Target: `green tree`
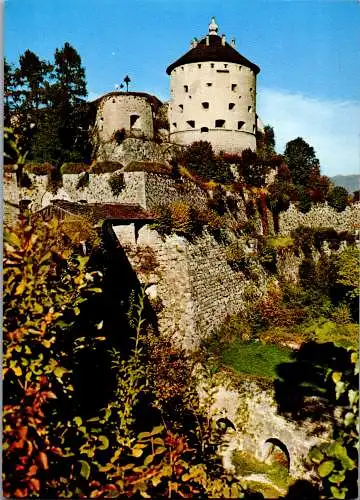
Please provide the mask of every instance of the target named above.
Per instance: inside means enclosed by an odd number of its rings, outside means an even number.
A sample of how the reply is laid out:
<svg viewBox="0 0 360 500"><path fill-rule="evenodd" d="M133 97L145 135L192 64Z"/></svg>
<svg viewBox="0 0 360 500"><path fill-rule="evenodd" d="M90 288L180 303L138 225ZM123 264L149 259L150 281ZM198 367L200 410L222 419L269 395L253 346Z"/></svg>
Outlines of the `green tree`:
<svg viewBox="0 0 360 500"><path fill-rule="evenodd" d="M23 103L24 111L28 114L31 119L36 121L37 117L36 113L41 105L45 102L45 81L49 79L52 66L47 62L43 60L40 60L38 56L30 50L26 50L19 60L19 68L16 73L17 78L21 86L24 101Z"/></svg>
<svg viewBox="0 0 360 500"><path fill-rule="evenodd" d="M286 145L284 153L284 157L291 173L294 184L298 184L304 186L308 186L311 174L315 170L319 175L320 171L320 165L315 153L314 148L300 137L288 142Z"/></svg>
<svg viewBox="0 0 360 500"><path fill-rule="evenodd" d="M55 50L55 61L54 68L55 82L52 89L52 105L56 112L60 122L59 135L61 144L69 159L83 159L84 149L83 145L86 138L86 113L85 98L87 95L85 74L85 70L81 62L81 58L77 51L68 43L65 43L64 48Z"/></svg>
<svg viewBox="0 0 360 500"><path fill-rule="evenodd" d="M263 186L265 182L265 177L269 170L269 167L263 159L259 158L257 154L250 149L245 149L242 153L241 160L238 166L239 173L243 178L246 184L250 186L259 187Z"/></svg>
<svg viewBox="0 0 360 500"><path fill-rule="evenodd" d="M348 192L344 187L340 186L336 186L328 193L327 198L328 204L337 211L340 212L344 210L348 204L349 197L349 193Z"/></svg>
<svg viewBox="0 0 360 500"><path fill-rule="evenodd" d="M189 170L200 176L203 180L208 180L212 179L217 181L226 183L231 181L233 177L228 164L224 160L221 154L217 159L210 142L206 141L196 141L187 148L183 154L181 160Z"/></svg>

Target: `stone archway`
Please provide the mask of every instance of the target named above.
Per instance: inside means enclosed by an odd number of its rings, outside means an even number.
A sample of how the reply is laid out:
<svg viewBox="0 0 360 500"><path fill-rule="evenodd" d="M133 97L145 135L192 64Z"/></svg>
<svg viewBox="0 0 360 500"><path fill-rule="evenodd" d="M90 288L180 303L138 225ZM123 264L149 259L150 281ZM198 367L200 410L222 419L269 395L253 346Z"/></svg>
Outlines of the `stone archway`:
<svg viewBox="0 0 360 500"><path fill-rule="evenodd" d="M287 447L283 442L276 438L270 438L265 441L262 450L262 460L266 463L272 464L273 463L277 463L284 466L290 471L290 454Z"/></svg>

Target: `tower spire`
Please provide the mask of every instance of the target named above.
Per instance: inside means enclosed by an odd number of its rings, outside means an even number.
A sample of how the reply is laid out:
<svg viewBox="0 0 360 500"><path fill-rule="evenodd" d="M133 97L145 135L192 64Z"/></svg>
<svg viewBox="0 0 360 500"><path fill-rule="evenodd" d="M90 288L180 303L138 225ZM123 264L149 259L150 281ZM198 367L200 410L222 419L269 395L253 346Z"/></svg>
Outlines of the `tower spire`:
<svg viewBox="0 0 360 500"><path fill-rule="evenodd" d="M214 16L213 16L209 25L209 35L217 35L218 29L219 28L217 24Z"/></svg>

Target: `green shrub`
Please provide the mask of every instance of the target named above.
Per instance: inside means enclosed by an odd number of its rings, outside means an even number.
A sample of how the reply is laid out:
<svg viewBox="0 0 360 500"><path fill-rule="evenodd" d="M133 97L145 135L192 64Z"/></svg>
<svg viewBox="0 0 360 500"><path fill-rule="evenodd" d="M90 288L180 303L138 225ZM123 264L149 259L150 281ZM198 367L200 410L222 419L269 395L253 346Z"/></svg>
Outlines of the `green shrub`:
<svg viewBox="0 0 360 500"><path fill-rule="evenodd" d="M178 234L179 235L191 239L200 234L203 228L206 223L206 219L203 212L198 211L185 202L174 202L167 206L159 206L155 211L155 223L151 226L162 235Z"/></svg>
<svg viewBox="0 0 360 500"><path fill-rule="evenodd" d="M122 164L118 162L104 161L102 162L97 162L93 164L90 168L89 172L92 174L112 173L123 168Z"/></svg>
<svg viewBox="0 0 360 500"><path fill-rule="evenodd" d="M89 165L82 163L73 163L67 162L62 165L60 170L62 174L78 174L86 172L90 169Z"/></svg>
<svg viewBox="0 0 360 500"><path fill-rule="evenodd" d="M108 183L114 196L119 196L125 187L125 184L124 175L122 172L118 172L111 175L109 179L108 178Z"/></svg>
<svg viewBox="0 0 360 500"><path fill-rule="evenodd" d="M327 201L330 207L334 208L337 212L340 212L345 210L349 203L349 194L347 190L343 187L341 186L336 186L328 193L327 197Z"/></svg>
<svg viewBox="0 0 360 500"><path fill-rule="evenodd" d="M58 190L60 188L63 186L62 175L61 171L58 169L54 167L48 172L47 185L47 190L55 194Z"/></svg>
<svg viewBox="0 0 360 500"><path fill-rule="evenodd" d="M242 242L236 241L228 246L226 249L226 259L229 264L234 271L245 271L248 266L250 257L248 255L245 251Z"/></svg>

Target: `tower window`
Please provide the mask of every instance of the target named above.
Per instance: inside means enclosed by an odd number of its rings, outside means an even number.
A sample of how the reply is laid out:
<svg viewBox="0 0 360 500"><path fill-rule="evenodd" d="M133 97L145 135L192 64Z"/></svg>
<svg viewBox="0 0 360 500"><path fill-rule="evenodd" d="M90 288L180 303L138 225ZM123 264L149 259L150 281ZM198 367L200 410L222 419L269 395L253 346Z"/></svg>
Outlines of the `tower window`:
<svg viewBox="0 0 360 500"><path fill-rule="evenodd" d="M133 114L134 115L130 115L130 128L133 128L138 121L139 117L139 115ZM138 124L139 126L139 123Z"/></svg>
<svg viewBox="0 0 360 500"><path fill-rule="evenodd" d="M248 106L248 111L249 113L252 112L252 106Z"/></svg>
<svg viewBox="0 0 360 500"><path fill-rule="evenodd" d="M172 124L174 128L177 128L177 123L175 122Z"/></svg>
<svg viewBox="0 0 360 500"><path fill-rule="evenodd" d="M183 105L184 104L179 104L179 107L182 112L184 107Z"/></svg>
<svg viewBox="0 0 360 500"><path fill-rule="evenodd" d="M215 127L218 128L224 128L225 124L225 120L221 119L219 119L215 121Z"/></svg>
<svg viewBox="0 0 360 500"><path fill-rule="evenodd" d="M114 99L112 99L112 103L115 103L117 101Z"/></svg>
<svg viewBox="0 0 360 500"><path fill-rule="evenodd" d="M244 121L238 121L238 130L241 130L245 123Z"/></svg>
<svg viewBox="0 0 360 500"><path fill-rule="evenodd" d="M188 120L187 123L191 128L195 128L195 121L193 120Z"/></svg>
<svg viewBox="0 0 360 500"><path fill-rule="evenodd" d="M184 85L184 91L187 93L189 89L188 85Z"/></svg>
<svg viewBox="0 0 360 500"><path fill-rule="evenodd" d="M205 133L209 131L208 127L202 127L201 130L202 133Z"/></svg>
<svg viewBox="0 0 360 500"><path fill-rule="evenodd" d="M211 81L210 83L209 81L206 85L209 87L213 86L212 85Z"/></svg>
<svg viewBox="0 0 360 500"><path fill-rule="evenodd" d="M228 66L228 64L224 64L224 68L227 68Z"/></svg>
<svg viewBox="0 0 360 500"><path fill-rule="evenodd" d="M198 64L198 68L201 69L201 64Z"/></svg>
<svg viewBox="0 0 360 500"><path fill-rule="evenodd" d="M231 90L234 91L236 91L237 87L237 84L232 84L231 86Z"/></svg>
<svg viewBox="0 0 360 500"><path fill-rule="evenodd" d="M209 109L209 102L202 102L202 107L205 109Z"/></svg>
<svg viewBox="0 0 360 500"><path fill-rule="evenodd" d="M211 68L214 68L214 63L211 63Z"/></svg>
<svg viewBox="0 0 360 500"><path fill-rule="evenodd" d="M234 109L235 105L235 103L229 103L228 107L230 111L231 110Z"/></svg>
<svg viewBox="0 0 360 500"><path fill-rule="evenodd" d="M240 65L239 67L239 71L241 71L242 67Z"/></svg>
<svg viewBox="0 0 360 500"><path fill-rule="evenodd" d="M250 90L250 92L254 89L252 88L248 89Z"/></svg>
<svg viewBox="0 0 360 500"><path fill-rule="evenodd" d="M181 70L184 71L184 67L182 65Z"/></svg>

